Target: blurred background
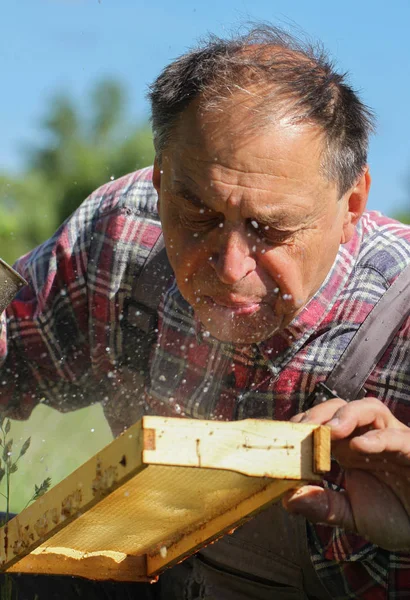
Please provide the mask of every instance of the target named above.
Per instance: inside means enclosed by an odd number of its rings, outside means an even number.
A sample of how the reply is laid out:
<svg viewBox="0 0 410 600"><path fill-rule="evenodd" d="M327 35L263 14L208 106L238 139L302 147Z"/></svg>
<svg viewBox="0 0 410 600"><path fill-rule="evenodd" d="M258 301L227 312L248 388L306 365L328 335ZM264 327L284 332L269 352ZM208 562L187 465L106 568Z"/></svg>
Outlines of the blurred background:
<svg viewBox="0 0 410 600"><path fill-rule="evenodd" d="M10 262L45 240L90 192L105 182L152 162L153 158L146 93L149 84L168 63L209 32L224 36L250 21L266 20L283 27L296 35L322 41L340 70L349 72L352 85L376 114L378 126L372 141L369 160L373 178L369 207L410 223L410 83L409 70L410 46L410 3L406 0L396 0L390 4L377 0L334 2L307 0L156 0L21 0L2 3L0 47L1 76L0 149L0 256ZM28 422L11 424L15 443L22 443L30 434L33 443L13 476L12 508L19 511L29 499L33 485L51 475L53 485L112 438L97 406L65 416L40 405Z"/></svg>

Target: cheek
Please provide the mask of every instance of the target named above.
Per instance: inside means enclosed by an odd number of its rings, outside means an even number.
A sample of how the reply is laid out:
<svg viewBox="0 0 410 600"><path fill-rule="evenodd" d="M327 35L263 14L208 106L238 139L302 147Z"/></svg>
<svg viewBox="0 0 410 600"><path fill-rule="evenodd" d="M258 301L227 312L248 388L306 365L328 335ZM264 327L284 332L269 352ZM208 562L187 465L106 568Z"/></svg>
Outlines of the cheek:
<svg viewBox="0 0 410 600"><path fill-rule="evenodd" d="M307 303L320 287L331 269L337 254L339 246L333 238L330 242L329 237L323 230L320 234L316 235L302 243L275 249L269 259L269 269L272 277L276 275L281 295L280 302L283 306L284 312L288 312L292 303L297 310ZM292 298L287 297L287 304L283 299L284 293Z"/></svg>
<svg viewBox="0 0 410 600"><path fill-rule="evenodd" d="M178 287L182 295L187 301L192 302L193 297L195 292L197 292L204 280L209 278L209 271L212 270L206 258L209 254L206 250L201 240L193 238L193 233L175 229L172 231L168 231L165 237L168 257L176 277Z"/></svg>
<svg viewBox="0 0 410 600"><path fill-rule="evenodd" d="M172 207L169 202L161 202L160 218L168 257L175 273L186 263L187 233L182 227L176 211L171 209Z"/></svg>
<svg viewBox="0 0 410 600"><path fill-rule="evenodd" d="M290 308L290 305L298 307L305 303L311 291L312 268L308 268L314 261L311 251L305 245L278 247L265 254L262 267L271 280L275 281L280 290L279 301Z"/></svg>

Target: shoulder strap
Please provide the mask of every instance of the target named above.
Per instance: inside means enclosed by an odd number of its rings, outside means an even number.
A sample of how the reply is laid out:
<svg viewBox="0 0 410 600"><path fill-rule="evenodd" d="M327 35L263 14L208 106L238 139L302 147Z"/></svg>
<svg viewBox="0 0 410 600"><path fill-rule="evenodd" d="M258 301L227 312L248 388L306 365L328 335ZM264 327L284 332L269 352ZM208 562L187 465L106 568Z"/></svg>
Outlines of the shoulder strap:
<svg viewBox="0 0 410 600"><path fill-rule="evenodd" d="M163 236L161 233L151 250L133 287L132 299L128 302L127 309L127 320L128 324L139 329L147 333L152 333L156 327L157 319L157 311L162 295L165 290L166 285L173 272L169 263L166 252Z"/></svg>
<svg viewBox="0 0 410 600"><path fill-rule="evenodd" d="M390 286L367 316L345 350L341 358L326 381L317 385L307 404L311 406L320 402L337 396L348 401L356 399L365 395L366 391L362 389L367 378L390 344L402 324L410 312L410 265L408 265Z"/></svg>
<svg viewBox="0 0 410 600"><path fill-rule="evenodd" d="M123 354L120 365L121 371L122 385L118 392L104 401L103 406L104 413L115 436L142 417L145 411L144 394L144 387L149 377L149 358L152 348L157 336L157 310L167 283L172 274L166 253L162 234L160 234L156 242L150 251L140 272L134 283L131 295L125 301L121 323Z"/></svg>

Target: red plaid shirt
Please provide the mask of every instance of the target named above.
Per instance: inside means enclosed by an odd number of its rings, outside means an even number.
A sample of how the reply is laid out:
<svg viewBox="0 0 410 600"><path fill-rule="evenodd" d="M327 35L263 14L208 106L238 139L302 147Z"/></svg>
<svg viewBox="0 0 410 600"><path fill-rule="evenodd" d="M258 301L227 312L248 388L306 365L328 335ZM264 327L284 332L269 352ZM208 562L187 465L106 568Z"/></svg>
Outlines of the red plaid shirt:
<svg viewBox="0 0 410 600"><path fill-rule="evenodd" d="M62 411L74 410L97 400L109 405L123 400L126 387L124 356L130 357L125 344L127 321L125 309L142 266L161 230L156 211L157 198L151 182L152 169L144 169L104 186L92 194L47 242L19 260L15 267L29 282L3 315L0 341L1 385L1 402L12 417L26 418L40 400ZM363 215L352 241L342 246L326 281L297 318L282 332L259 344L236 346L213 339L196 322L192 309L182 298L172 278L160 303L157 337L151 351L149 381L146 386L145 409L160 414L232 420L248 417L284 420L303 410L305 401L317 383L326 379L357 329L380 297L410 260L410 228L374 212ZM389 599L410 597L410 554L387 552L357 536L330 527L308 526L312 560L321 579L333 598ZM410 367L408 357L410 324L407 320L365 383L368 394L382 400L402 422L410 424ZM336 463L324 484L337 489L343 489L343 473ZM124 400L130 401L129 388ZM132 417L145 408L141 405Z"/></svg>

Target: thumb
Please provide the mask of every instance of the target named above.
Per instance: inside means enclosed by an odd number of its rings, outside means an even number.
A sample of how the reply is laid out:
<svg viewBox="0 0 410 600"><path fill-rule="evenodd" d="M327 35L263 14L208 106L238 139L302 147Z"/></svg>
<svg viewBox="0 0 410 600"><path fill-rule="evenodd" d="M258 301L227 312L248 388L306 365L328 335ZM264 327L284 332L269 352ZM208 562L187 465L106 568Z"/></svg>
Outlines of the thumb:
<svg viewBox="0 0 410 600"><path fill-rule="evenodd" d="M295 491L290 492L283 497L282 502L285 509L292 513L301 515L311 522L338 526L348 531L357 532L356 528L351 505L348 497L346 493L342 491L338 492L316 486L307 485L302 487Z"/></svg>

